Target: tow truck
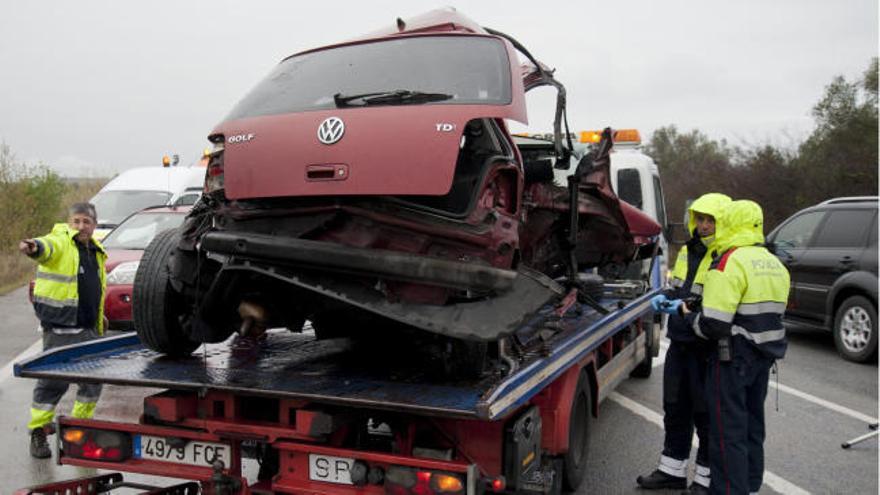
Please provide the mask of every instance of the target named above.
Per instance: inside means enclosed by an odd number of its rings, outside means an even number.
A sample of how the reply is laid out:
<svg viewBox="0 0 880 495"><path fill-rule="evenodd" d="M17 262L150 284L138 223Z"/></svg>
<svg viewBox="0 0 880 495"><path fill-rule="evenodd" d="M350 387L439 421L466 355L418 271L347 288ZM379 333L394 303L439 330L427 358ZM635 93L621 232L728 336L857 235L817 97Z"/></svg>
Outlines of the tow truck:
<svg viewBox="0 0 880 495"><path fill-rule="evenodd" d="M49 351L14 365L15 376L168 389L145 398L143 412L137 423L57 417L58 464L105 469L117 472L18 490L16 494L59 493L100 493L128 485L121 472L180 478L192 481L148 493L207 493L224 494L307 493L477 494L482 493L559 493L577 488L585 476L592 422L603 399L627 376L647 377L659 348L659 324L649 300L657 291L640 281L605 282L598 304L585 304L570 296L544 308L514 333L516 349L504 349L505 372L470 380L448 380L427 374L422 367L391 357L401 351L390 346L381 353L352 352L350 338L318 340L313 335L273 329L257 339L236 336L221 344L209 344L188 358L170 358L143 346L134 332ZM243 457L257 457L260 467L255 480L242 474Z"/></svg>
<svg viewBox="0 0 880 495"><path fill-rule="evenodd" d="M603 399L627 376L647 377L659 348L658 318L649 304L660 283L653 267L628 277L626 266L660 261L660 224L615 195L608 176L613 130L603 130L594 151L574 162L570 137L563 140L565 90L551 71L508 35L480 26L452 10L403 21L377 35L285 58L276 70L301 76L307 64L319 99L276 85L288 77L270 76L211 134L215 145L206 172L206 191L181 230L161 232L146 251L134 283L134 326L138 332L52 350L14 366L16 376L166 389L146 398L138 422L57 418L58 463L118 471L100 478L64 481L23 490L18 493L99 493L127 485L122 473L166 476L190 481L148 493L470 494L489 493L558 493L577 490L587 472L591 423ZM504 119L525 120L525 91L545 84L558 88L557 108L550 150L527 150L510 137ZM408 81L382 81L381 88L327 86L326 68L342 70L345 82L364 84L363 72L344 69L351 62L383 79L390 74ZM443 69L426 84L418 70L403 70L430 58ZM571 168L565 186L554 184L554 170ZM260 464L255 477L242 468L248 456ZM305 98L290 109L283 97ZM517 68L515 50L530 61ZM320 62L340 55L348 63ZM460 63L463 56L474 58L473 67Z"/></svg>

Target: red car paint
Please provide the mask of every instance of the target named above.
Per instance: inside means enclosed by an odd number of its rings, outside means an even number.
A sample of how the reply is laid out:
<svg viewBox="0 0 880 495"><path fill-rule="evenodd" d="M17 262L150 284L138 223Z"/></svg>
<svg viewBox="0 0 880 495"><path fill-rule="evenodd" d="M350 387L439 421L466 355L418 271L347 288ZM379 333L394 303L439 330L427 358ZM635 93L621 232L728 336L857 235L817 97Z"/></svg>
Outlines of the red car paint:
<svg viewBox="0 0 880 495"><path fill-rule="evenodd" d="M444 195L451 187L463 127L470 120L493 112L494 107L472 105L466 106L415 105L395 107L378 107L369 111L358 108L341 109L267 116L222 123L213 133L228 136L244 133L253 134L254 138L247 143L227 144L224 152L226 195L229 199L295 196L378 195ZM314 135L322 121L329 117L339 117L345 121L345 133L339 142L330 146L320 143ZM309 180L309 167L331 166L346 165L349 173L341 180ZM437 125L450 124L452 131L437 131ZM290 132L301 128L303 132Z"/></svg>
<svg viewBox="0 0 880 495"><path fill-rule="evenodd" d="M110 329L119 330L130 330L132 326L132 315L131 300L133 284L108 284L105 291L104 314L108 320ZM143 254L143 250L126 250L115 249L107 251L108 258L105 267L108 274L120 264L124 262L139 261Z"/></svg>

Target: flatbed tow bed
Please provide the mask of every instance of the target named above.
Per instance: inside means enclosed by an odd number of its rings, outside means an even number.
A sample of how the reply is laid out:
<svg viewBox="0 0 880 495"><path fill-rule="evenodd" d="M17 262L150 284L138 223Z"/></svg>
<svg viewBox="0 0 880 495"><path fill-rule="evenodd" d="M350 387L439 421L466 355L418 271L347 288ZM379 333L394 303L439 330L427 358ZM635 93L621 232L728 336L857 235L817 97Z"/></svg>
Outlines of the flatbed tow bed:
<svg viewBox="0 0 880 495"><path fill-rule="evenodd" d="M52 350L14 365L15 376L169 389L145 399L144 414L138 424L58 417L59 463L176 477L200 482L206 493L405 493L560 492L564 463L575 464L570 451L583 448L581 435L603 399L639 365L650 373L650 357L657 354L655 316L649 304L655 290L630 299L608 290L598 306L569 301L566 308L547 306L513 335L541 335L541 345L508 361L505 370L470 379L441 379L426 375L423 369L377 365L354 350L350 339L315 340L313 335L274 330L257 340L234 338L219 344L207 344L187 358L168 358L143 347L134 332ZM244 446L258 445L262 467L259 482L249 485L240 472ZM119 447L112 457L96 453L97 432L116 432ZM52 484L19 493L40 493L61 485ZM205 449L215 449L215 457L206 459ZM155 440L157 452L145 452ZM451 484L438 486L431 476ZM190 451L202 448L201 456Z"/></svg>

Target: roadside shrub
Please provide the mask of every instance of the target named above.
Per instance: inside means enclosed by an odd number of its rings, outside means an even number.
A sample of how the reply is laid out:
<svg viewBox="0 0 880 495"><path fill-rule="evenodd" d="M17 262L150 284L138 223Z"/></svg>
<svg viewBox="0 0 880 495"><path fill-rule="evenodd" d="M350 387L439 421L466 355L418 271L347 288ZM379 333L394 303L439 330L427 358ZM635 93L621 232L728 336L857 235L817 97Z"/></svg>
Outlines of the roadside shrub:
<svg viewBox="0 0 880 495"><path fill-rule="evenodd" d="M56 222L65 221L67 207L74 202L87 200L106 183L106 179L91 179L68 184L57 174L43 164L31 166L18 161L7 144L0 142L0 213L5 221L4 229L0 229L0 295L26 282L34 270L34 263L17 252L19 240L46 234Z"/></svg>

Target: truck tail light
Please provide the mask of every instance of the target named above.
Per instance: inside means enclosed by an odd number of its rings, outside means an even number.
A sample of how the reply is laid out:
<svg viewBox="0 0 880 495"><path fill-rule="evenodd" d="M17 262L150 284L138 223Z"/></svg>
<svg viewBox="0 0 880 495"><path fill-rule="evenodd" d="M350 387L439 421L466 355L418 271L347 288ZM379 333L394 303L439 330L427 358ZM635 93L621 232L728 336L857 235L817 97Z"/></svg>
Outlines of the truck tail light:
<svg viewBox="0 0 880 495"><path fill-rule="evenodd" d="M502 476L497 477L486 480L486 484L489 490L495 493L503 492L506 488L506 479Z"/></svg>
<svg viewBox="0 0 880 495"><path fill-rule="evenodd" d="M131 438L129 434L121 432L72 427L63 429L61 435L63 452L66 456L85 459L109 461L124 461L131 455Z"/></svg>
<svg viewBox="0 0 880 495"><path fill-rule="evenodd" d="M212 151L207 156L208 161L206 169L205 187L204 192L209 193L224 189L224 138L221 134L209 137L214 144Z"/></svg>
<svg viewBox="0 0 880 495"><path fill-rule="evenodd" d="M414 494L419 495L460 494L465 492L465 483L460 475L449 473L414 469L396 466L392 466L388 470L385 477L385 483L386 493L394 495Z"/></svg>

